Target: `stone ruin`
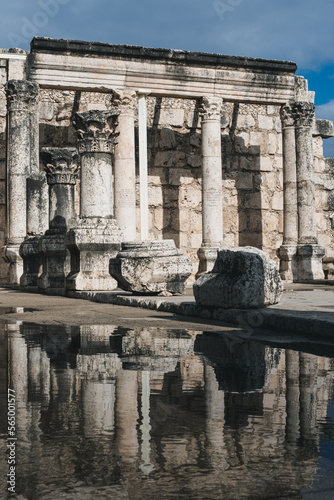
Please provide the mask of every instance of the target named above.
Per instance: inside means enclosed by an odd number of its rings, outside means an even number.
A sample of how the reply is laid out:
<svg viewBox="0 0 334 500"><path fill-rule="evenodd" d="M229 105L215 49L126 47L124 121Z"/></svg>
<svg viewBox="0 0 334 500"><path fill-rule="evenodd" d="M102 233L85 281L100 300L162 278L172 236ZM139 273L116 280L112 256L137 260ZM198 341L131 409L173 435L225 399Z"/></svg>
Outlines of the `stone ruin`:
<svg viewBox="0 0 334 500"><path fill-rule="evenodd" d="M213 268L219 249L252 246L264 251L279 265L281 280L306 282L334 276L334 169L334 160L323 157L322 140L334 136L333 122L315 119L314 93L309 91L307 80L295 75L296 65L290 62L52 39L33 38L29 54L18 49L0 52L0 126L3 133L0 138L0 236L1 250L0 283L48 293L70 293L82 290L111 290L119 284L125 289L139 293L182 292L186 278L190 283Z"/></svg>

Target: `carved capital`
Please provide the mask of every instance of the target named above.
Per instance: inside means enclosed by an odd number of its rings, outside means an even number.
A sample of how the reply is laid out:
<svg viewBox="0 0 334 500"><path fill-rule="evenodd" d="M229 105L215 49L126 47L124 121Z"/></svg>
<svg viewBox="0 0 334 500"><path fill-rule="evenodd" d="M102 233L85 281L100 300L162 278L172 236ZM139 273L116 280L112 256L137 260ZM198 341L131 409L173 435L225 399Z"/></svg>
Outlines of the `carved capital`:
<svg viewBox="0 0 334 500"><path fill-rule="evenodd" d="M291 127L295 125L293 110L293 105L290 104L283 106L280 111L280 114L283 128Z"/></svg>
<svg viewBox="0 0 334 500"><path fill-rule="evenodd" d="M295 102L293 106L293 115L295 122L295 127L312 127L315 114L315 104L308 102Z"/></svg>
<svg viewBox="0 0 334 500"><path fill-rule="evenodd" d="M220 120L223 103L223 99L219 97L209 96L211 97L202 97L201 103L199 107L199 111L203 119L208 120L208 119L215 120Z"/></svg>
<svg viewBox="0 0 334 500"><path fill-rule="evenodd" d="M114 90L113 104L116 109L120 109L120 113L129 113L133 114L137 107L137 95L135 91L131 90Z"/></svg>
<svg viewBox="0 0 334 500"><path fill-rule="evenodd" d="M114 153L115 137L119 136L119 132L115 132L118 122L119 109L106 110L92 110L84 112L76 113L75 119L73 123L78 135L78 144L80 153L101 152Z"/></svg>
<svg viewBox="0 0 334 500"><path fill-rule="evenodd" d="M79 172L80 164L80 157L76 148L54 148L48 147L50 148L42 148L41 155L47 177L47 181L49 185L60 184L76 184Z"/></svg>
<svg viewBox="0 0 334 500"><path fill-rule="evenodd" d="M18 109L29 110L32 108L37 106L39 98L39 87L36 83L26 80L9 80L5 85L5 91L6 91L8 110Z"/></svg>

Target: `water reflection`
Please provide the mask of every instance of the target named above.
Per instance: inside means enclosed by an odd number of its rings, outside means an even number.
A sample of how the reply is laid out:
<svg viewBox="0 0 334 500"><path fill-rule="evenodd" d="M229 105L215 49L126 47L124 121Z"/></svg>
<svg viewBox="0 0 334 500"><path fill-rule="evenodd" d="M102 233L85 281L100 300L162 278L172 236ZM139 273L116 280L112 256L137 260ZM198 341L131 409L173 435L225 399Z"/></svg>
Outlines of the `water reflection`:
<svg viewBox="0 0 334 500"><path fill-rule="evenodd" d="M1 409L5 408L7 385L17 392L17 492L29 500L58 498L177 499L301 498L321 474L321 450L327 442L327 456L332 456L333 420L326 415L334 393L334 365L332 359L297 350L279 348L264 342L193 331L150 328L130 330L114 326L63 327L19 323L7 325L0 337ZM6 448L6 425L2 424L0 442L2 456ZM5 478L0 477L0 492L6 492ZM333 483L326 486L332 496ZM4 368L8 358L8 376Z"/></svg>

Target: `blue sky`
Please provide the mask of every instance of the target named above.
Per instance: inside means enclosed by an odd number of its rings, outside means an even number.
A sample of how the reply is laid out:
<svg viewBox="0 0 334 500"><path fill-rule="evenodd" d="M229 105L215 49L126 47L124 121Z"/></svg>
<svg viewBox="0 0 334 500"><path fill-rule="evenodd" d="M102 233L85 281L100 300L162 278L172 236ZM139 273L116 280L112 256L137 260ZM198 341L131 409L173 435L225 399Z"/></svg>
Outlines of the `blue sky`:
<svg viewBox="0 0 334 500"><path fill-rule="evenodd" d="M297 72L309 79L309 90L316 90L317 117L334 120L334 0L123 0L13 0L3 5L0 20L0 48L19 47L29 51L29 42L34 35L122 44L128 44L179 49L295 61L299 67ZM334 139L325 140L325 156L334 156Z"/></svg>

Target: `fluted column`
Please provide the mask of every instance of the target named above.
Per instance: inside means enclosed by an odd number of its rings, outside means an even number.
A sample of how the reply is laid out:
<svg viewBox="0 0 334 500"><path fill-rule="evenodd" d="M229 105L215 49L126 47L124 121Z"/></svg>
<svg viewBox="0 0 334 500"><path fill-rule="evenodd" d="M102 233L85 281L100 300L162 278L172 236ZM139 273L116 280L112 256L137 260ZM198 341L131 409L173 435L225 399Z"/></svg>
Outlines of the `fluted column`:
<svg viewBox="0 0 334 500"><path fill-rule="evenodd" d="M119 110L114 110L109 111L93 110L76 114L74 123L78 136L78 147L81 158L80 191L80 218L72 223L66 236L66 245L71 254L71 270L66 279L66 291L89 290L110 290L116 288L117 282L109 275L109 260L117 254L122 238L121 232L114 218L113 177L112 164L117 127Z"/></svg>
<svg viewBox="0 0 334 500"><path fill-rule="evenodd" d="M199 261L199 270L197 276L211 270L217 257L217 250L222 246L223 236L223 204L222 181L222 163L221 140L221 111L223 102L221 98L215 97L206 97L202 99L201 109L202 121L202 237L202 247L198 250Z"/></svg>
<svg viewBox="0 0 334 500"><path fill-rule="evenodd" d="M303 280L322 279L324 276L322 269L322 258L326 250L318 244L316 232L315 211L315 188L313 176L313 170L312 129L314 117L315 104L308 102L296 102L293 107L293 114L295 122L296 150L297 184L298 216L298 279Z"/></svg>
<svg viewBox="0 0 334 500"><path fill-rule="evenodd" d="M74 189L78 176L80 159L76 148L43 148L41 154L46 174L49 187L49 228L39 242L39 250L42 257L43 265L43 271L41 275L38 279L38 288L42 291L49 293L64 294L65 278L70 269L70 255L66 248L64 240L68 225L70 219L74 218L75 214L74 203Z"/></svg>
<svg viewBox="0 0 334 500"><path fill-rule="evenodd" d="M19 280L23 270L23 263L19 252L19 248L27 233L27 196L26 179L31 173L32 146L31 111L36 110L39 94L38 84L25 80L9 80L5 86L7 97L8 118L7 145L7 230L6 245L2 250L2 256L9 265L9 284L19 284Z"/></svg>
<svg viewBox="0 0 334 500"><path fill-rule="evenodd" d="M136 239L136 189L135 182L136 178L135 163L135 145L134 122L134 112L137 106L137 99L135 91L127 91L117 92L115 102L120 111L118 118L119 123L118 127L119 133L115 147L114 160L114 179L115 187L114 191L115 199L115 218L123 234L123 241L132 241Z"/></svg>
<svg viewBox="0 0 334 500"><path fill-rule="evenodd" d="M297 274L297 251L298 229L297 196L296 151L295 128L293 113L293 105L282 106L281 112L283 151L283 242L280 251L280 275L283 280L293 281Z"/></svg>

